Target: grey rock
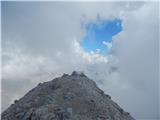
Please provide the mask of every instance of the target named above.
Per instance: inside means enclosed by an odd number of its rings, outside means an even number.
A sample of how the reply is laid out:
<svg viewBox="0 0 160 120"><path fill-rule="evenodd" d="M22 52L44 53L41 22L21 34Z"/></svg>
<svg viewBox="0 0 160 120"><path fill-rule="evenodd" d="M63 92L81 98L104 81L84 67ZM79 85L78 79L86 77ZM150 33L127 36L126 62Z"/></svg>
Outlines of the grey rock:
<svg viewBox="0 0 160 120"><path fill-rule="evenodd" d="M120 106L112 100L110 96L105 94L102 90L98 88L95 82L82 73L79 73L75 71L70 75L64 74L62 77L56 78L54 80L47 82L42 83L27 93L25 96L18 100L1 114L1 116L2 120L134 120L134 119L129 113L124 111Z"/></svg>

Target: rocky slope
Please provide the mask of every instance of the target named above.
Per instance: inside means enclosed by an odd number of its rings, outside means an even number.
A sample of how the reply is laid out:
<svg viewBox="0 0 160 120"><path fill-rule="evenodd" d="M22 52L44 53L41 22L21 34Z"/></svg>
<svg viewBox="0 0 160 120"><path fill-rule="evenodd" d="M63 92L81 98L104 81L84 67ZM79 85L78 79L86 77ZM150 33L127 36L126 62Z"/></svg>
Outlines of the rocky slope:
<svg viewBox="0 0 160 120"><path fill-rule="evenodd" d="M10 106L7 110L3 112L1 116L3 120L134 120L130 115L128 112L126 112L121 108L114 102L112 101L110 96L105 94L104 93L104 92L97 87L94 81L93 81L88 78L82 73L73 72L71 75L64 74L62 77L56 78L53 80L48 82L42 83L41 83L36 87L30 91L23 97L19 100L16 100L15 103Z"/></svg>

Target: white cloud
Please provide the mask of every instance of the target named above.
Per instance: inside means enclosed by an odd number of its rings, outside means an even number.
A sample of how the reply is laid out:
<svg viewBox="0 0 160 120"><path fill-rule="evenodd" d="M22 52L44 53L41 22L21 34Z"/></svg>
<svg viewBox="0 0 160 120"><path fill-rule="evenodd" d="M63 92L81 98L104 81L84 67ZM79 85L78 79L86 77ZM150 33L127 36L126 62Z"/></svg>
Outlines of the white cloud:
<svg viewBox="0 0 160 120"><path fill-rule="evenodd" d="M108 61L107 56L104 56L99 53L91 51L92 52L87 52L83 50L83 49L77 41L76 40L74 44L75 48L75 51L79 57L83 57L80 59L84 59L84 61L88 64L100 63L98 62L102 63L100 62L104 63L107 63Z"/></svg>
<svg viewBox="0 0 160 120"><path fill-rule="evenodd" d="M126 15L126 19L124 19L123 23L123 27L124 31L120 34L116 36L114 41L117 46L117 56L120 62L119 65L121 72L120 74L123 79L127 82L129 82L130 88L129 86L128 92L133 93L127 96L135 100L137 105L139 102L140 106L139 105L130 109L134 109L135 113L134 114L138 117L136 118L153 119L158 119L158 63L159 65L158 56L158 33L159 29L158 24L158 5L155 3L146 3L145 5L136 11L131 12L127 14ZM137 95L132 95L135 94Z"/></svg>
<svg viewBox="0 0 160 120"><path fill-rule="evenodd" d="M111 43L104 41L102 42L107 48L109 52L112 47L112 41Z"/></svg>

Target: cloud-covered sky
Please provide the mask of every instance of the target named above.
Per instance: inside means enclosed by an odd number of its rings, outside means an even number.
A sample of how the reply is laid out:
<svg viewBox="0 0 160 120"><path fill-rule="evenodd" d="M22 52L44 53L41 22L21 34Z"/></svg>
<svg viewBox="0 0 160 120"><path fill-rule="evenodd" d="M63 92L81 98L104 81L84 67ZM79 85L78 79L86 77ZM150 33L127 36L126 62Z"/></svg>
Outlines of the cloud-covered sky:
<svg viewBox="0 0 160 120"><path fill-rule="evenodd" d="M16 99L20 98L28 91L39 83L50 80L64 73L70 73L74 70L82 71L88 75L91 78L96 81L99 87L112 96L112 99L118 103L123 108L132 114L136 119L153 120L158 120L158 108L160 105L158 102L159 90L158 68L159 62L159 48L158 50L159 42L159 23L158 2L2 2L2 82L2 110L6 109ZM97 16L100 16L102 21L112 20L115 18L121 20L122 31L112 37L112 42L102 42L110 49L105 55L100 53L99 50L95 51L87 51L81 43L86 34L86 29L83 25L91 24L100 25Z"/></svg>

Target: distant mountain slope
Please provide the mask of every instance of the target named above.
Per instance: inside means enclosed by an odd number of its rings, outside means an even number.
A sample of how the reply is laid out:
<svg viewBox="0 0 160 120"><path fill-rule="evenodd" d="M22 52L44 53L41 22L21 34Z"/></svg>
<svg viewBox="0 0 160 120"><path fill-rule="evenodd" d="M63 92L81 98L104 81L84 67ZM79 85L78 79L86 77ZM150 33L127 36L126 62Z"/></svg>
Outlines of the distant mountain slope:
<svg viewBox="0 0 160 120"><path fill-rule="evenodd" d="M53 80L48 82L42 83L41 83L36 87L30 91L23 97L19 100L15 101L15 104L11 105L7 110L2 113L2 120L134 120L134 118L132 118L128 112L126 112L121 108L114 102L112 101L110 96L106 94L96 86L95 82L91 80L86 76L82 73L73 72L71 75L64 74L62 77L56 78Z"/></svg>

